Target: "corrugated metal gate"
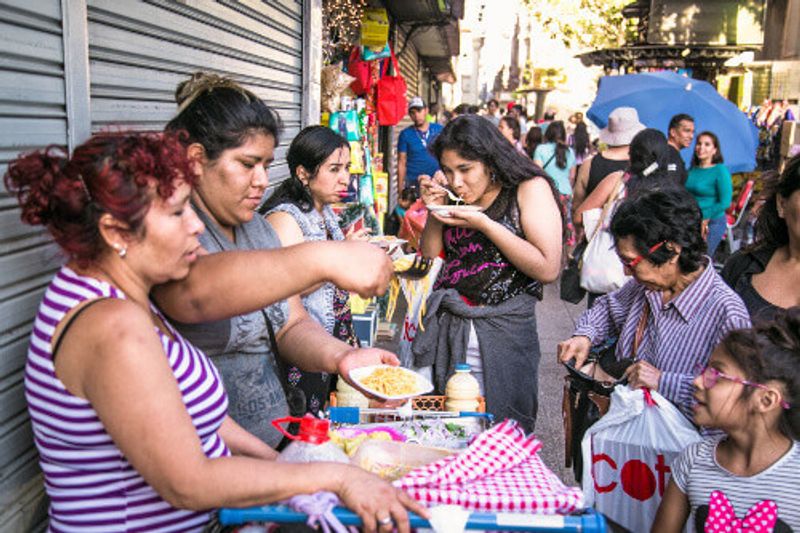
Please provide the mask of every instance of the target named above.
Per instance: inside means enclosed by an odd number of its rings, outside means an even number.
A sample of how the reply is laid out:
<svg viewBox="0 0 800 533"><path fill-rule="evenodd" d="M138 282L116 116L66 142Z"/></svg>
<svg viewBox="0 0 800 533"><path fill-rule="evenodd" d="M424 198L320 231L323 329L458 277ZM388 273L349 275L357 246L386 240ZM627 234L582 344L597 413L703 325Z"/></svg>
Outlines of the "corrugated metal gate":
<svg viewBox="0 0 800 533"><path fill-rule="evenodd" d="M177 1L91 0L1 0L0 5L0 175L4 175L9 161L22 152L52 144L65 145L84 131L123 128L158 130L170 119L175 108L173 94L177 83L196 70L207 69L233 76L279 111L286 128L270 174L272 187L289 175L284 159L286 146L300 128L303 99L303 29L302 2L287 0L260 2L253 0L189 0ZM56 248L40 229L21 224L16 202L0 184L0 531L25 531L41 528L46 517L41 482L22 387L22 373L32 320L44 287L61 261ZM86 62L86 42L79 32L65 36L64 26L77 23L79 27L88 28L88 96L79 76L64 66L76 55ZM65 22L64 11L73 19Z"/></svg>

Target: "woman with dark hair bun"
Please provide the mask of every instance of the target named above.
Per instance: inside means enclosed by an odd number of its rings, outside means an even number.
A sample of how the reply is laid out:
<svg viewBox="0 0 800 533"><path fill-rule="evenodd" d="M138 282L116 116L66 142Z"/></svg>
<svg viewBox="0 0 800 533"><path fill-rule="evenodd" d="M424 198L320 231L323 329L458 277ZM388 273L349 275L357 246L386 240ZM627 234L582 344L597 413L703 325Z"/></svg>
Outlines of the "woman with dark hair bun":
<svg viewBox="0 0 800 533"><path fill-rule="evenodd" d="M307 241L344 240L345 236L339 226L337 217L330 206L346 195L350 179L350 150L348 141L328 127L317 125L305 128L293 139L286 156L291 177L281 184L261 209L279 237L284 247ZM301 294L304 307L315 320L324 326L329 334L355 347L360 346L354 330L349 304L349 293L337 288L333 283L325 283ZM283 377L288 386L302 390L305 396L308 411L316 414L326 404L331 384L329 374L303 372L296 367L287 367ZM362 229L349 234L347 239L366 239L369 229Z"/></svg>
<svg viewBox="0 0 800 533"><path fill-rule="evenodd" d="M433 365L435 385L442 392L457 363L470 363L487 400L487 409L500 418L512 417L520 421L528 432L534 429L537 407L539 348L534 304L542 297L542 284L556 280L560 267L562 218L554 184L528 157L517 152L490 121L478 116L464 116L448 124L432 146L443 173L421 178L422 199L431 210L422 237L421 251L427 257L434 258L444 252L444 264L428 301L424 329L419 331L412 347L417 367ZM448 189L462 199L466 206L447 206Z"/></svg>
<svg viewBox="0 0 800 533"><path fill-rule="evenodd" d="M289 251L235 252L205 256L199 239L205 228L189 202L196 181L196 161L189 160L180 136L169 134L99 134L75 149L71 158L57 147L31 153L11 162L5 177L6 189L18 198L26 224L45 225L68 258L46 289L33 326L25 371L25 393L49 500L49 528L54 531L204 531L215 507L241 507L278 502L294 495L332 490L372 528L389 517L405 532L409 530L404 506L418 512L425 510L381 479L349 465L328 463L309 465L276 463L276 452L228 416L230 400L217 368L205 354L184 337L150 301L154 286L172 282L171 298L180 318L207 321L249 311L329 278L349 288L375 294L385 287L389 276L373 274L386 262L385 254L366 244L339 245L341 257L328 245L301 245ZM352 276L325 267L309 268L308 264L334 264L339 260L378 267Z"/></svg>
<svg viewBox="0 0 800 533"><path fill-rule="evenodd" d="M526 133L525 150L527 154L532 160L536 149L543 141L543 135L542 130L539 126L534 126L529 129L527 135Z"/></svg>
<svg viewBox="0 0 800 533"><path fill-rule="evenodd" d="M293 389L288 400L278 370L283 364L311 372L337 373L348 379L352 367L381 363L400 364L395 354L375 348L358 349L334 337L305 310L298 294L229 318L199 321L191 319L188 310L162 288L157 294L157 303L180 324L179 328L184 335L210 355L220 370L231 400L230 412L233 419L272 447L278 447L283 437L271 424L271 420L306 412L309 406L299 389ZM229 250L262 250L282 247L280 238L269 222L256 213L269 183L268 170L273 161L279 125L276 114L255 95L230 80L206 73L194 75L181 91L178 113L166 128L188 131L187 152L196 163L198 183L192 195L192 202L206 229L200 236L201 245L212 254ZM336 268L351 268L358 272L369 266L348 262L339 263ZM172 284L192 284L190 279ZM297 292L307 291L310 285Z"/></svg>
<svg viewBox="0 0 800 533"><path fill-rule="evenodd" d="M713 258L716 250L724 235L727 227L727 218L725 212L730 205L732 199L733 187L730 172L723 163L723 157L718 137L713 132L705 131L697 135L695 150L685 187L696 199L703 213L704 223L707 229L708 255Z"/></svg>
<svg viewBox="0 0 800 533"><path fill-rule="evenodd" d="M742 298L754 320L767 320L777 311L800 304L800 251L800 155L789 160L781 174L773 173L764 176L763 205L759 211L756 223L756 240L752 245L734 254L726 263L722 271L722 277Z"/></svg>
<svg viewBox="0 0 800 533"><path fill-rule="evenodd" d="M592 308L582 314L572 338L559 344L559 358L563 363L574 359L577 369L583 365L593 344L599 344L610 338L618 338L614 354L617 360L636 359L624 372L631 386L656 390L679 407L687 417L691 418L693 370L698 365L705 365L711 352L728 331L750 326L750 320L743 302L722 280L705 254L706 245L702 235L701 212L691 195L683 188L643 190L622 202L613 217L610 229L614 238L617 252L631 280L621 288L596 300Z"/></svg>

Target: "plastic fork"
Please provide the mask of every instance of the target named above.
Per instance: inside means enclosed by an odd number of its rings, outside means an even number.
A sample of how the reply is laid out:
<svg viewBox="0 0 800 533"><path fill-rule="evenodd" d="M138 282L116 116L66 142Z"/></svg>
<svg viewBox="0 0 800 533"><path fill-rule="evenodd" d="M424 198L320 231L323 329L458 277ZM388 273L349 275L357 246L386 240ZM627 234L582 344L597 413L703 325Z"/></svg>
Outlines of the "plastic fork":
<svg viewBox="0 0 800 533"><path fill-rule="evenodd" d="M396 272L396 275L408 279L420 279L426 276L431 269L433 263L433 259L427 258L421 255L415 255L415 256L411 264L407 269L401 270Z"/></svg>

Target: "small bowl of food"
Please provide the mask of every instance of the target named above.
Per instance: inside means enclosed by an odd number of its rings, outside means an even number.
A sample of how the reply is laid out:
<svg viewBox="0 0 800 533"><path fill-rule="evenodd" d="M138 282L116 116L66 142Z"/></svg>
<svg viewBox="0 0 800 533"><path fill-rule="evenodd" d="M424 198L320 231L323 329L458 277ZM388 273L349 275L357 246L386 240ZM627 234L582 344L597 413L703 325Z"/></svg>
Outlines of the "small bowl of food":
<svg viewBox="0 0 800 533"><path fill-rule="evenodd" d="M419 374L409 369L397 366L383 365L371 365L351 370L349 376L351 380L365 391L377 398L385 400L406 400L410 398L431 392L434 388L431 382Z"/></svg>

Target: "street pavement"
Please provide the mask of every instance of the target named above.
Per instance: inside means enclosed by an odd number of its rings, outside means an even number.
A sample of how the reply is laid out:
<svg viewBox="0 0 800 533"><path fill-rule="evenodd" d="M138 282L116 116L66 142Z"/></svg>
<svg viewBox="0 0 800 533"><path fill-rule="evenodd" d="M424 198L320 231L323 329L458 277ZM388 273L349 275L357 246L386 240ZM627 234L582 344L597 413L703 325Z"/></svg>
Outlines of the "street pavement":
<svg viewBox="0 0 800 533"><path fill-rule="evenodd" d="M536 306L538 330L542 355L539 370L539 407L536 430L536 434L543 444L540 456L547 466L557 474L566 484L573 485L575 481L572 470L564 467L564 442L561 412L564 369L556 361L556 349L557 343L569 337L580 315L585 309L585 300L578 305L569 304L560 300L558 282L545 286L543 301ZM400 327L405 313L405 303L401 295L393 321ZM396 333L393 341L379 341L375 345L392 351L396 351L400 333Z"/></svg>

